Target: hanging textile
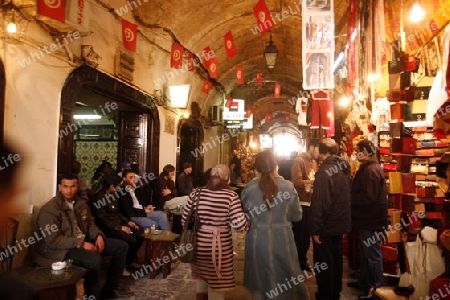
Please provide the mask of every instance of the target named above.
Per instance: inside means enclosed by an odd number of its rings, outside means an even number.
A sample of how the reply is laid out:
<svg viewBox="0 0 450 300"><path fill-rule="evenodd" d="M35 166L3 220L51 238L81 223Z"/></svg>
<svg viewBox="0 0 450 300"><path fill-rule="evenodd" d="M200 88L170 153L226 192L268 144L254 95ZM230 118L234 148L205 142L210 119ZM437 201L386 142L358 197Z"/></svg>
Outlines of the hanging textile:
<svg viewBox="0 0 450 300"><path fill-rule="evenodd" d="M334 0L315 2L304 0L302 2L302 39L303 51L302 55L303 63L303 87L305 90L316 89L334 89L334 84L333 68L334 62L334 50L335 46L334 39Z"/></svg>

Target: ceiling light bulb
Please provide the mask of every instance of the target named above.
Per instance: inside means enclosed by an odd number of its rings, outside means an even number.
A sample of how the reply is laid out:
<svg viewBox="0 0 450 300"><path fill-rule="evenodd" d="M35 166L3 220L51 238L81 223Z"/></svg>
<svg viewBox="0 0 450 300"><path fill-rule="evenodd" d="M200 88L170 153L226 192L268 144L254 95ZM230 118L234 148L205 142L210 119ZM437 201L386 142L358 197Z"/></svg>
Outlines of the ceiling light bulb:
<svg viewBox="0 0 450 300"><path fill-rule="evenodd" d="M421 21L424 17L425 13L421 7L419 3L416 2L413 6L410 13L409 18L411 22L417 22Z"/></svg>
<svg viewBox="0 0 450 300"><path fill-rule="evenodd" d="M7 32L10 33L16 33L17 31L17 25L15 23L11 22L9 24L8 22L7 28Z"/></svg>

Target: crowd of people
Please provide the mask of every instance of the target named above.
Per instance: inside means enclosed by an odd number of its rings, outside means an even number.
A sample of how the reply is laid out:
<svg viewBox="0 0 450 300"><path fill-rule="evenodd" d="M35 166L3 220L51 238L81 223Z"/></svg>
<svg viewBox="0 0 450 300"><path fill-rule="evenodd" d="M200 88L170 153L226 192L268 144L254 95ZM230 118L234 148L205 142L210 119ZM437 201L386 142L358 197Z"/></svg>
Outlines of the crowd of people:
<svg viewBox="0 0 450 300"><path fill-rule="evenodd" d="M96 171L94 184L90 190L79 175L81 165L76 161L73 165L73 173L61 174L58 179L58 194L40 208L36 221L38 228L56 224L58 229L37 242L35 264L45 267L56 261L71 259L74 264L88 269L85 282L85 293L101 300L121 297L119 282L121 276L130 276L130 272L141 267L136 260L138 251L143 243L143 229L151 226L163 230L171 230L166 211L182 205L184 209L182 223L186 222L187 213L194 208L198 211L201 226L197 233L196 261L191 264L193 277L197 280L196 299L224 299L225 292L234 288L233 251L232 230L247 232L245 250L244 285L252 292L252 299L265 299L279 293L278 299L309 299L304 283L306 272L314 273L317 283L316 299L338 300L342 289L343 257L343 236L353 228L359 230L361 259L359 280L354 285L364 291L360 299L374 298L374 290L381 285L383 268L381 252L378 242L367 246L363 241L380 235L376 235L388 226L386 185L383 172L376 158L374 145L368 140L360 141L356 148L361 165L353 181L350 176L350 168L347 162L338 156L338 146L331 138L320 141L310 141L306 152L292 157L291 164L283 171L288 180L279 174L277 159L271 151L262 151L256 155L254 163L255 178L245 185L239 196L229 185L239 181L234 170L235 164L214 166L209 171L204 185L194 188L191 163L184 163L174 185L175 166L166 165L160 175L152 181L154 191L152 199L144 198L134 171L125 162L119 174L112 171L111 164L104 162ZM99 286L103 254L112 256L103 288ZM307 253L312 240L314 265L307 261Z"/></svg>

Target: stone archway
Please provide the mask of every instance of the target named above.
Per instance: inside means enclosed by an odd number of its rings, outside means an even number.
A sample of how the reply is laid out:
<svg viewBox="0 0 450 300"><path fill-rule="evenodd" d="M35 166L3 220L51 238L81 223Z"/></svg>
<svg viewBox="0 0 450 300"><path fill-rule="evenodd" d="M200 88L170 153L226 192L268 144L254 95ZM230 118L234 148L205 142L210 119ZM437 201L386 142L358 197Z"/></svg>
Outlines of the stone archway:
<svg viewBox="0 0 450 300"><path fill-rule="evenodd" d="M154 99L147 95L97 70L87 66L81 66L70 73L65 82L61 94L61 102L59 126L58 157L58 174L70 171L72 162L74 158L74 127L73 114L78 96L82 88L91 90L113 100L119 101L127 104L139 107L142 111L148 115L147 142L145 155L149 158L146 159L145 172L158 174L159 166L159 154L160 124L158 111Z"/></svg>

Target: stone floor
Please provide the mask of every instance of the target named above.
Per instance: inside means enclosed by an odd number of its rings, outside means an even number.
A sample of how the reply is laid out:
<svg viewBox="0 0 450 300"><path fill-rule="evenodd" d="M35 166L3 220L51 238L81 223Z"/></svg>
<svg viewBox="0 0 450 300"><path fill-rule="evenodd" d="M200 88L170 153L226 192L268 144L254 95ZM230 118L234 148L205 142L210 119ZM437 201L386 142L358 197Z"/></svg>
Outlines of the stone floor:
<svg viewBox="0 0 450 300"><path fill-rule="evenodd" d="M136 279L132 277L123 277L122 284L125 289L129 290L129 296L123 299L136 300L188 300L195 299L195 281L191 278L189 265L176 261L172 265L172 273L164 280L161 274L154 279L150 279L149 276L143 276ZM236 251L235 262L235 269L237 288L233 291L226 293L226 300L244 300L251 299L251 295L243 285L244 254L245 238L245 234L234 233L234 242ZM348 268L348 262L344 256L343 290L341 294L341 300L353 300L358 298L359 292L346 286L348 281L352 281L351 275L354 271ZM315 300L314 295L317 288L315 278L313 277L306 280L306 286L310 296L310 300ZM143 249L141 249L139 257L141 262L143 262ZM310 263L312 260L312 251L311 248L308 254ZM384 299L397 299L396 297L392 298L381 297Z"/></svg>

